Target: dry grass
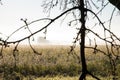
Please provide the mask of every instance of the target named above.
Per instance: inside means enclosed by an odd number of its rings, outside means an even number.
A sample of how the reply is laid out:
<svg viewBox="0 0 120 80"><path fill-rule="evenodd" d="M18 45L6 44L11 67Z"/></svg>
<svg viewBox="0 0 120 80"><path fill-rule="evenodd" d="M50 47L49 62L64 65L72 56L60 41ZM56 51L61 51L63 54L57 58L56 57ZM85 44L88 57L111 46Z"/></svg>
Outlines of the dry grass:
<svg viewBox="0 0 120 80"><path fill-rule="evenodd" d="M9 47L4 49L3 52L3 57L4 58L0 59L0 70L1 72L3 68L2 66L5 65L4 67L6 66L9 68L14 68L14 66L16 61L16 66L17 68L16 72L21 74L25 76L33 75L31 76L41 77L39 78L34 79L36 80L72 80L78 80L79 75L81 71L81 66L80 58L78 59L79 53L79 49L78 45L75 49L75 55L74 53L68 54L68 53L70 50L70 46L66 46L62 45L61 46L55 45L42 46L38 45L33 45L34 49L43 55L38 55L34 53L33 52L31 48L27 45L21 45L17 47L19 48L17 49L20 51L16 53L16 60L15 62L15 58L13 56L13 52L14 46ZM103 76L101 77L109 76L109 74L112 74L108 72L110 68L109 65L107 58L103 54L99 53L95 54L94 55L93 50L89 49L86 49L86 57L88 68L89 71L94 74L98 76ZM103 50L105 50L104 46L100 46L99 48ZM90 77L87 78L90 78L86 80L94 80ZM118 66L118 71L120 71L120 66ZM44 76L53 76L51 77L42 77ZM9 69L5 69L8 71L9 73ZM107 80L107 79L101 79L103 80ZM108 80L111 80L109 78ZM4 60L4 65L3 63ZM57 77L52 77L55 76Z"/></svg>
<svg viewBox="0 0 120 80"><path fill-rule="evenodd" d="M71 76L65 76L67 77L61 76L57 76L53 77L45 76L47 77L34 78L34 80L79 80L79 76L69 77ZM91 76L87 76L86 79L87 80L97 80L91 77ZM104 77L106 78L102 77L104 78L100 77L98 77L102 80L113 80L110 78L108 78ZM27 80L29 78L24 78L24 80Z"/></svg>

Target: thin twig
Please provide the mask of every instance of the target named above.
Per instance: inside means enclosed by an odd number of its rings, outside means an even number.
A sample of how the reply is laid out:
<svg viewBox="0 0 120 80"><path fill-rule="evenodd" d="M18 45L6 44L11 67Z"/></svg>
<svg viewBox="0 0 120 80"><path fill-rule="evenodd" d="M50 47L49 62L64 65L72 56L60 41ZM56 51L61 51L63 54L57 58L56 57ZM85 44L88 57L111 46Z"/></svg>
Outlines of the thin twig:
<svg viewBox="0 0 120 80"><path fill-rule="evenodd" d="M56 20L60 18L62 16L68 12L72 10L79 9L81 7L74 7L70 9L69 9L66 11L62 13L58 16L53 19L47 18L43 18L46 19L50 20L50 21L47 25L33 33L28 36L23 38L19 40L6 42L6 41L3 42L5 42L8 44L20 42L31 37L32 36L40 32L45 29L50 25ZM22 28L26 26L26 25L22 27L13 32L9 37L14 34L14 33L18 31ZM29 25L33 23L44 19L40 19L35 21L34 21L28 24ZM7 40L8 40L8 39L7 38Z"/></svg>

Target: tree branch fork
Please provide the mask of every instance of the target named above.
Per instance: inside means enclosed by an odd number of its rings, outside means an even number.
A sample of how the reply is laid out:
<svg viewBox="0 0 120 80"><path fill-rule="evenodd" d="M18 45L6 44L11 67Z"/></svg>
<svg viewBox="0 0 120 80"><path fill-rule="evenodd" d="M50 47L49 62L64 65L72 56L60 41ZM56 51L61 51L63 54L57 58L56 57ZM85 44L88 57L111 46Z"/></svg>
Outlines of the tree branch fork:
<svg viewBox="0 0 120 80"><path fill-rule="evenodd" d="M56 17L52 19L50 18L46 18L35 20L29 23L28 23L24 21L25 23L25 25L21 27L8 36L9 37L5 40L0 39L1 43L0 44L2 46L1 51L1 55L2 53L3 46L6 47L8 47L10 43L11 44L16 44L15 49L14 47L14 51L17 51L17 46L18 48L19 43L27 39L28 39L29 44L34 53L40 54L32 47L32 46L30 42L30 38L34 35L42 31L47 28L54 22L61 17L67 13L73 10L79 9L77 10L83 10L83 13L81 12L81 16L83 15L85 17L82 19L82 16L80 20L81 22L82 23L83 23L77 34L77 37L76 37L74 42L75 44L78 40L82 40L82 36L84 37L85 35L85 31L87 30L91 32L95 35L102 40L107 42L111 44L112 45L116 45L112 43L112 42L102 38L94 32L92 30L85 28L85 24L84 20L85 22L84 18L87 16L86 13L89 12L93 14L97 19L104 29L105 30L107 31L119 41L120 41L120 39L115 35L114 34L114 33L109 30L110 29L105 28L104 24L102 22L97 15L98 14L96 14L91 10L88 9L81 6L78 6L71 8L62 13ZM18 40L14 41L8 41L9 38L18 31L23 28L27 26L29 30L29 25L30 25L36 22L41 21L43 20L46 20L50 22L45 25L45 26L38 30L33 33L31 32L32 33L28 36ZM85 80L82 78L85 78L87 74L91 75L92 77L98 80L100 80L99 78L95 76L87 70L87 65L85 64L87 63L83 64L82 65L86 65L86 69L84 69L84 66L83 67L82 74L79 80ZM79 44L83 46L83 48L85 48L85 44L81 43ZM85 52L81 52L81 53L80 57L81 56L85 55L83 54L82 53L84 53ZM78 37L81 35L81 39L78 39ZM97 48L89 47L88 48L96 49ZM97 50L101 52L103 51ZM84 33L83 36L82 33L83 33ZM84 12L86 12L85 14ZM84 39L83 41L85 41ZM72 48L74 48L73 46ZM84 57L85 59L85 56Z"/></svg>

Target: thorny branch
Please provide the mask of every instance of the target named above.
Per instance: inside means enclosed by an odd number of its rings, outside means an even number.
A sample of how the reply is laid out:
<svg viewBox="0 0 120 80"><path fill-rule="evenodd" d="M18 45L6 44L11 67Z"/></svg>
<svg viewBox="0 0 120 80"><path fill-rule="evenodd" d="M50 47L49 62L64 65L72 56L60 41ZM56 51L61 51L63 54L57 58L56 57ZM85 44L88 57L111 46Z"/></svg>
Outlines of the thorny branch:
<svg viewBox="0 0 120 80"><path fill-rule="evenodd" d="M38 55L42 55L42 54L35 50L31 43L30 42L30 38L28 38L28 41L30 46L34 53Z"/></svg>
<svg viewBox="0 0 120 80"><path fill-rule="evenodd" d="M25 24L25 25L21 27L16 30L11 34L10 34L6 40L2 40L1 38L0 42L1 40L1 47L2 45L1 49L0 53L1 52L0 54L2 55L3 48L4 46L7 47L10 45L8 44L16 44L17 42L17 44L14 49L13 51L13 55L15 58L15 53L18 52L17 48L19 43L27 39L28 39L29 44L34 53L39 54L39 55L41 54L37 52L32 46L30 42L30 38L34 35L40 32L45 29L46 31L46 28L50 25L55 21L68 12L79 8L80 7L74 7L70 9L69 9L62 13L58 16L52 19L48 18L39 19L31 22L29 23L28 24L26 20L23 20ZM8 41L9 38L18 31L23 28L26 28L27 26L27 28L30 32L31 34L28 36L18 40L14 41ZM36 22L41 21L43 20L48 20L49 22L49 23L45 25L45 26L33 33L31 32L28 25L29 25Z"/></svg>
<svg viewBox="0 0 120 80"><path fill-rule="evenodd" d="M116 73L116 69L117 63L116 63L119 59L120 56L118 55L120 54L118 48L119 46L120 48L120 45L116 43L116 39L118 41L120 41L120 40L114 33L110 31L110 27L111 25L110 24L114 13L115 9L113 11L111 17L109 21L110 21L109 24L109 29L106 28L104 24L99 18L97 15L98 13L99 15L99 11L97 14L93 12L93 11L89 9L85 9L86 11L91 13L96 17L99 22L99 24L101 24L104 30L104 37L101 37L101 36L90 29L87 29L86 27L86 31L91 32L100 39L104 41L105 41L107 52L104 52L104 51L97 48L97 44L95 42L95 47L86 47L84 48L89 48L94 50L93 54L94 53L101 52L102 53L108 57L111 65L112 72L113 74L112 73L113 77L113 80L114 80L118 79L116 78L117 74ZM81 29L81 28L77 30L79 30L75 39L73 43L73 47L71 47L71 51L75 49L72 49L76 47L75 46L76 42L80 40L79 37L81 34ZM110 36L111 37L106 37L106 32L109 32ZM100 13L102 9L103 11L104 7L105 7L109 4L107 3L100 11ZM115 50L116 48L117 53L115 54L114 50ZM111 48L109 48L110 45ZM99 80L99 78L97 79ZM114 46L114 49L113 48Z"/></svg>
<svg viewBox="0 0 120 80"><path fill-rule="evenodd" d="M102 26L105 31L107 31L112 35L118 40L120 41L120 40L115 34L105 27L104 23L99 19L99 18L92 10L86 9L88 11L95 15L95 16L99 22Z"/></svg>
<svg viewBox="0 0 120 80"><path fill-rule="evenodd" d="M91 12L93 15L94 13L94 15L102 26L104 30L104 37L103 39L100 35L89 29L86 29L91 32L95 35L100 39L104 41L105 41L107 52L105 52L101 50L97 49L96 45L97 47L97 44L95 44L95 47L87 47L85 48L90 48L94 50L95 51L99 51L100 52L105 54L103 55L106 55L109 59L111 66L111 70L113 74L112 73L113 77L113 80L117 80L118 78L117 77L116 68L118 64L116 63L119 59L120 56L118 55L120 54L118 48L119 46L120 48L120 45L116 43L116 40L120 42L120 40L114 33L110 31L111 20L112 20L113 15L115 8L113 11L111 16L109 25L109 29L106 28L104 24L99 18L97 15L98 14L96 14L92 11L87 9L87 11ZM106 31L109 32L110 36L109 38L108 36L108 40L106 36ZM114 51L116 48L117 53ZM110 47L112 48L109 48Z"/></svg>
<svg viewBox="0 0 120 80"><path fill-rule="evenodd" d="M14 48L13 51L13 56L15 60L15 63L14 67L16 70L17 61L17 57L19 54L19 50L18 49L19 41Z"/></svg>
<svg viewBox="0 0 120 80"><path fill-rule="evenodd" d="M112 12L111 16L109 20L109 31L110 29L112 20L114 13L116 9L115 7Z"/></svg>
<svg viewBox="0 0 120 80"><path fill-rule="evenodd" d="M104 8L110 3L108 2L95 14L97 15L101 12L103 12L101 11L105 9ZM95 17L94 16L94 18L95 18Z"/></svg>
<svg viewBox="0 0 120 80"><path fill-rule="evenodd" d="M117 76L116 75L116 64L117 66L116 62L120 56L118 55L120 54L119 51L120 44L119 46L116 42L115 44L115 40L116 40L120 41L120 40L114 33L110 31L110 29L111 28L107 29L104 24L99 18L97 15L98 14L110 3L106 3L102 8L97 14L92 11L92 10L79 6L74 7L69 9L62 13L58 16L52 19L50 18L45 18L36 20L29 23L28 24L27 20L23 20L25 24L25 25L21 27L8 36L9 37L5 40L0 39L2 40L0 40L2 42L1 47L2 45L0 53L1 56L4 45L6 47L10 44L16 44L16 45L13 51L13 55L15 58L16 60L16 52L18 52L17 46L18 48L19 43L27 39L28 39L29 44L34 53L41 55L40 54L40 53L36 51L33 47L30 42L30 38L34 35L42 31L43 30L45 30L45 34L47 31L47 27L53 23L55 21L65 14L73 10L79 9L77 10L79 10L83 9L86 13L88 12L92 13L102 26L104 30L104 38L102 37L101 36L90 29L84 28L86 32L87 31L88 31L92 33L100 39L104 41L105 41L107 52L104 51L99 49L98 47L97 49L97 45L95 41L95 46L93 47L84 46L84 48L89 48L94 50L94 53L100 52L107 56L109 58L112 70L113 74L114 72L113 76ZM27 28L29 30L30 34L30 35L21 39L14 41L8 41L9 38L14 34L21 29L23 28ZM50 22L43 27L35 32L32 33L31 30L30 30L28 25L29 25L36 22L41 21L43 20L47 20ZM78 37L80 37L82 32L83 32L83 28L82 27L77 30L79 30L75 39L73 43L73 46L71 47L71 51L73 51L76 45L77 40L78 41L81 41L81 38ZM98 80L101 80L92 74L86 69L85 73L84 73L85 75L83 75L83 79L84 78L86 77L86 74L88 74L92 76L94 78ZM109 39L106 36L106 31L109 32L110 36ZM113 17L114 9L110 19L110 24L111 23L112 17ZM57 5L58 2L56 2L55 5L51 5L50 9L51 8L55 6L56 5ZM92 0L91 0L93 5L97 7L93 2ZM114 49L118 50L117 51L115 54ZM108 46L109 43L111 48L109 48L109 44ZM74 21L78 20L80 19L77 19ZM86 16L86 15L87 14L83 15ZM86 24L82 25L85 26L85 25ZM109 40L110 38L112 40ZM16 66L16 61L15 64ZM110 25L109 23L109 27ZM114 78L116 77L112 77Z"/></svg>
<svg viewBox="0 0 120 80"><path fill-rule="evenodd" d="M9 37L5 40L0 39L2 40L0 40L1 42L1 47L2 45L0 53L2 55L3 48L4 46L7 47L11 44L16 44L16 45L13 50L13 55L15 62L14 69L16 69L17 59L18 54L19 56L19 52L17 48L18 48L18 46L20 43L21 42L27 39L28 39L29 44L31 48L35 54L41 55L41 53L37 52L32 46L30 42L30 38L34 35L40 32L45 29L45 31L49 25L50 25L55 21L68 12L79 8L80 7L74 7L70 9L69 9L62 13L58 16L52 19L48 18L39 19L31 22L29 23L28 24L26 20L23 20L25 24L25 25L21 27L15 31L11 34L9 35L11 36L7 36ZM21 29L23 28L27 28L31 34L28 36L18 40L14 41L8 41L9 38L14 34ZM41 21L42 20L47 20L50 22L43 27L35 32L32 33L31 30L30 30L28 25L29 25L36 22ZM48 31L44 32L46 33ZM6 73L3 74L6 75ZM5 71L5 66L4 69Z"/></svg>
<svg viewBox="0 0 120 80"><path fill-rule="evenodd" d="M28 26L27 19L23 20L25 19L21 19L25 24L26 25L25 30L27 28L30 33L31 35L32 33L32 32L29 28Z"/></svg>
<svg viewBox="0 0 120 80"><path fill-rule="evenodd" d="M50 18L41 18L43 19L38 19L33 21L29 23L27 23L27 25L30 25L36 22L46 20L52 21L51 20ZM26 26L26 23L25 25L22 26L9 35L5 41L6 41L14 34L23 28L27 27ZM3 42L4 42L4 41L3 40Z"/></svg>
<svg viewBox="0 0 120 80"><path fill-rule="evenodd" d="M30 22L32 23L26 24L29 25L35 22L42 20L46 20L46 19L50 21L47 25L33 33L26 37L22 39L14 41L8 42L7 41L9 37L11 37L11 36L22 28L24 28L26 25L23 26L12 33L7 39L7 40L3 41L5 40L2 40L3 43L9 44L13 43L14 44L18 42L20 42L27 39L36 34L40 32L45 29L55 21L68 12L72 10L78 9L80 7L74 7L62 13L58 16L53 19L47 18L41 19L34 21Z"/></svg>

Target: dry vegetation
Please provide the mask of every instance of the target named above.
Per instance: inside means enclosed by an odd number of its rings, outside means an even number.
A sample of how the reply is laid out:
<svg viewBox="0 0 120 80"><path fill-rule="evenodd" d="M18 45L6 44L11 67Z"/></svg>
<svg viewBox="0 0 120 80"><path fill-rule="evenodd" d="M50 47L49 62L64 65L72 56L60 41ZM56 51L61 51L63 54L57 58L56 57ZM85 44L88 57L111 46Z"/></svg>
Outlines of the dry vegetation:
<svg viewBox="0 0 120 80"><path fill-rule="evenodd" d="M34 53L33 52L29 46L25 45L21 45L17 47L19 51L16 53L16 57L14 59L13 54L13 52L14 46L9 47L4 49L3 52L3 58L0 59L0 72L1 78L3 77L9 78L12 76L17 76L22 77L20 78L26 77L25 80L30 80L26 78L31 78L35 80L69 80L78 80L78 77L81 72L81 67L80 63L81 63L78 57L79 57L79 47L76 47L74 52L69 53L70 49L70 46L57 46L53 45L45 46L34 46L35 50L36 50L42 55L38 55ZM95 75L102 77L110 77L112 73L110 70L110 65L108 60L107 57L100 53L94 54L93 51L94 50L86 49L86 57L88 68L89 71ZM118 65L118 73L120 76L120 65ZM87 80L94 80L89 77L89 79ZM102 48L103 48L103 46L99 47ZM110 80L110 79L111 78L107 79ZM3 75L4 73L4 76ZM41 78L38 78L39 77Z"/></svg>

